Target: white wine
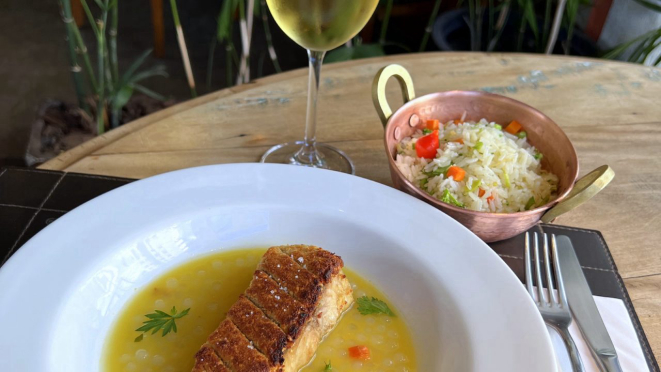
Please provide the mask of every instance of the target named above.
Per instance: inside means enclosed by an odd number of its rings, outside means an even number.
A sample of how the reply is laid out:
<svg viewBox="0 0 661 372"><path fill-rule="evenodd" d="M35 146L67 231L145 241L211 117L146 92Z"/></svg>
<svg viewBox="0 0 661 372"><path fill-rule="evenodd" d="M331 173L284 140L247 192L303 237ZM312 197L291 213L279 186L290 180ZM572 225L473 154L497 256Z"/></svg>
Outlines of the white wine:
<svg viewBox="0 0 661 372"><path fill-rule="evenodd" d="M285 33L298 44L309 50L316 51L327 51L335 48L345 43L358 33L366 24L378 4L378 0L267 0L268 6L276 22Z"/></svg>

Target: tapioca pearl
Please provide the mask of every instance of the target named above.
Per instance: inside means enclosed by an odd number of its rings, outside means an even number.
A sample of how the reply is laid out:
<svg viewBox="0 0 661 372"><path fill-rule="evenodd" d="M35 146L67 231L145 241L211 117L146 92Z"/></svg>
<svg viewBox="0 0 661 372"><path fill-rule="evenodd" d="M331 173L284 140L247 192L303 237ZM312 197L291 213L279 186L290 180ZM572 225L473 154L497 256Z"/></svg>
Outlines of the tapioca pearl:
<svg viewBox="0 0 661 372"><path fill-rule="evenodd" d="M403 362L407 361L407 359L405 355L401 353L398 353L393 356L393 360L396 362Z"/></svg>
<svg viewBox="0 0 661 372"><path fill-rule="evenodd" d="M367 317L365 321L368 324L372 325L376 323L376 319L375 318L370 316L371 317Z"/></svg>
<svg viewBox="0 0 661 372"><path fill-rule="evenodd" d="M393 351L398 350L400 346L398 342L394 341L395 342L391 342L389 346L391 351Z"/></svg>
<svg viewBox="0 0 661 372"><path fill-rule="evenodd" d="M384 333L386 332L386 326L384 325L378 325L376 329L377 332Z"/></svg>
<svg viewBox="0 0 661 372"><path fill-rule="evenodd" d="M367 336L361 333L361 334L356 335L356 338L358 342L363 343L366 341L367 341Z"/></svg>
<svg viewBox="0 0 661 372"><path fill-rule="evenodd" d="M204 277L206 275L206 271L204 270L199 270L197 273L198 277Z"/></svg>
<svg viewBox="0 0 661 372"><path fill-rule="evenodd" d="M137 371L138 369L138 368L137 364L133 362L129 362L125 367L125 371L130 372Z"/></svg>
<svg viewBox="0 0 661 372"><path fill-rule="evenodd" d="M339 346L343 345L345 340L341 337L336 337L338 338L333 339L333 344L337 346Z"/></svg>
<svg viewBox="0 0 661 372"><path fill-rule="evenodd" d="M208 305L207 308L210 312L216 312L218 309L218 304L216 303L212 303Z"/></svg>
<svg viewBox="0 0 661 372"><path fill-rule="evenodd" d="M164 364L165 360L166 359L162 356L157 354L152 357L152 364L156 366L160 366Z"/></svg>
<svg viewBox="0 0 661 372"><path fill-rule="evenodd" d="M220 291L222 289L222 285L221 282L217 281L216 281L212 283L212 289L215 291Z"/></svg>
<svg viewBox="0 0 661 372"><path fill-rule="evenodd" d="M119 359L120 363L125 364L126 364L132 360L132 355L128 354L122 354Z"/></svg>
<svg viewBox="0 0 661 372"><path fill-rule="evenodd" d="M352 331L356 331L358 329L358 325L355 323L350 323L349 325L349 329Z"/></svg>
<svg viewBox="0 0 661 372"><path fill-rule="evenodd" d="M212 264L212 268L215 270L221 270L222 266L223 266L223 262L219 261L213 261Z"/></svg>
<svg viewBox="0 0 661 372"><path fill-rule="evenodd" d="M187 298L183 300L183 305L186 307L192 307L194 302L192 298Z"/></svg>
<svg viewBox="0 0 661 372"><path fill-rule="evenodd" d="M136 361L141 362L142 362L146 361L149 356L149 353L144 349L138 349L135 353L135 357Z"/></svg>
<svg viewBox="0 0 661 372"><path fill-rule="evenodd" d="M245 265L246 261L244 258L238 258L235 260L235 264L240 267Z"/></svg>
<svg viewBox="0 0 661 372"><path fill-rule="evenodd" d="M385 367L392 367L394 364L393 360L389 359L385 359L382 361L382 365Z"/></svg>
<svg viewBox="0 0 661 372"><path fill-rule="evenodd" d="M166 287L169 289L175 289L178 287L179 283L179 281L175 278L170 278L166 280Z"/></svg>
<svg viewBox="0 0 661 372"><path fill-rule="evenodd" d="M384 336L379 334L376 334L371 336L371 342L377 345L382 345L384 342L385 338Z"/></svg>
<svg viewBox="0 0 661 372"><path fill-rule="evenodd" d="M362 369L363 365L364 365L363 362L359 361L354 361L352 364L352 369Z"/></svg>
<svg viewBox="0 0 661 372"><path fill-rule="evenodd" d="M166 304L164 300L162 299L156 299L158 300L154 301L154 305L155 309L164 309L166 306Z"/></svg>
<svg viewBox="0 0 661 372"><path fill-rule="evenodd" d="M390 323L393 321L389 318L385 318L385 323Z"/></svg>
<svg viewBox="0 0 661 372"><path fill-rule="evenodd" d="M343 355L343 357L348 355L348 351L345 349L346 350L342 350L340 354L342 357Z"/></svg>
<svg viewBox="0 0 661 372"><path fill-rule="evenodd" d="M388 332L388 337L395 339L399 338L399 333L397 331L391 330L389 331Z"/></svg>

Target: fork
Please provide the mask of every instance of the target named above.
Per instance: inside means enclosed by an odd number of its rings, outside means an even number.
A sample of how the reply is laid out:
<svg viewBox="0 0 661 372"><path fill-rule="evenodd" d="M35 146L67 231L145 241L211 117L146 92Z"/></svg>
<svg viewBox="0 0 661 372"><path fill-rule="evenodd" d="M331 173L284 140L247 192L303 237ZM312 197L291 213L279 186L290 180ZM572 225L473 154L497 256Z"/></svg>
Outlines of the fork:
<svg viewBox="0 0 661 372"><path fill-rule="evenodd" d="M549 254L549 246L547 234L543 233L543 257L540 257L538 238L538 234L534 232L534 255L531 257L531 244L529 234L526 231L525 242L525 272L527 289L537 306L545 322L559 333L567 347L571 361L573 370L583 372L584 368L577 349L568 329L572 321L572 318L568 304L560 266L557 257L557 247L555 234L551 234L551 247L552 255ZM547 288L545 290L542 278L541 258L544 262ZM555 293L551 272L551 260L553 260L553 265L558 294ZM536 280L536 292L533 287L533 268L531 264L531 258L534 260L534 272Z"/></svg>

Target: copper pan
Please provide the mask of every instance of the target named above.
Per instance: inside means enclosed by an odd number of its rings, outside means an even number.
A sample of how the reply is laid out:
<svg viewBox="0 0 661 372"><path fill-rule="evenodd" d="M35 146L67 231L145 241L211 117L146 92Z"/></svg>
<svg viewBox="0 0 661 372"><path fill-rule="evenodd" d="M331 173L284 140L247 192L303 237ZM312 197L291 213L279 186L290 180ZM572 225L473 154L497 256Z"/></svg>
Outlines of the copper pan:
<svg viewBox="0 0 661 372"><path fill-rule="evenodd" d="M390 65L381 69L375 77L372 90L374 104L385 128L385 146L394 187L426 202L441 210L464 225L486 242L498 241L515 236L527 230L539 221L548 222L588 200L606 186L614 176L612 169L606 165L598 168L577 182L579 166L576 152L568 137L555 122L539 111L523 103L507 97L484 92L470 91L451 91L432 93L416 99L412 81L408 71L399 65ZM500 123L508 123L516 119L526 132L529 142L543 153L542 167L558 176L559 180L558 197L544 205L531 210L513 213L493 213L468 210L444 203L428 194L407 180L395 165L397 143L422 128L427 119L437 119L444 122L462 117L465 112L467 121L477 121L483 118ZM400 85L406 103L393 114L387 102L385 87L390 77L395 77Z"/></svg>

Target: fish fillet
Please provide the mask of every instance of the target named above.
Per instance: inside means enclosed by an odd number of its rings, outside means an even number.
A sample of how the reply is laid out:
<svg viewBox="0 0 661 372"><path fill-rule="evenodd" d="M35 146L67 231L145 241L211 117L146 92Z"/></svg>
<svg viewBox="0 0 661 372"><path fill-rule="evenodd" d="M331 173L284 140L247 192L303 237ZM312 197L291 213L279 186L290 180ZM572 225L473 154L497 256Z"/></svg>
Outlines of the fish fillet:
<svg viewBox="0 0 661 372"><path fill-rule="evenodd" d="M230 309L225 318L196 354L194 372L296 372L309 363L321 341L335 326L343 313L353 302L351 285L342 271L343 263L340 257L318 247L303 245L270 247L262 258L249 286Z"/></svg>

